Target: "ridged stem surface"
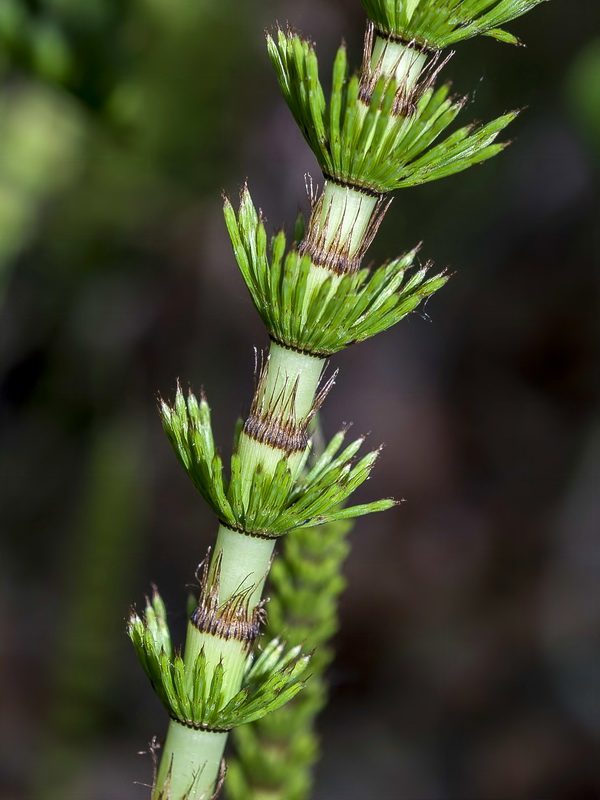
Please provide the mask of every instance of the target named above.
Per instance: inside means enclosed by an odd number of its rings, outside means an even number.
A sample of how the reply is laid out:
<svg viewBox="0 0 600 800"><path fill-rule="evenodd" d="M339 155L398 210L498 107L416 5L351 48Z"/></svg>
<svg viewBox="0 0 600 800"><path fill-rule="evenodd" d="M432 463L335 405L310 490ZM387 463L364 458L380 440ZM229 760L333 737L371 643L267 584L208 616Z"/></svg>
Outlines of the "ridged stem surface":
<svg viewBox="0 0 600 800"><path fill-rule="evenodd" d="M305 248L313 257L308 286L309 291L317 288L328 278L333 279L331 291L335 291L335 285L342 273L322 263L328 255L343 253L348 260L353 258L359 253L368 234L378 203L379 198L349 186L344 186L326 179L320 200L314 210L304 242L300 246L301 251Z"/></svg>
<svg viewBox="0 0 600 800"><path fill-rule="evenodd" d="M413 48L389 40L376 35L374 41L371 63L373 69L379 67L383 75L391 77L399 84L403 84L407 93L414 87L422 71L427 59L427 55Z"/></svg>
<svg viewBox="0 0 600 800"><path fill-rule="evenodd" d="M323 192L323 204L320 216L320 226L327 229L325 236L325 247L331 247L337 235L342 242L348 241L348 248L350 255L354 255L360 248L370 224L377 203L378 197L358 191L350 186L343 186L327 179L324 185Z"/></svg>
<svg viewBox="0 0 600 800"><path fill-rule="evenodd" d="M232 596L242 591L249 591L249 607L254 608L260 601L274 550L276 540L248 536L221 525L219 529L215 546L215 553L222 552L221 575L219 590L219 599L222 604Z"/></svg>
<svg viewBox="0 0 600 800"><path fill-rule="evenodd" d="M323 368L323 359L284 348L272 341L269 351L269 363L264 392L267 397L276 397L281 392L290 395L296 385L295 400L293 408L294 420L296 423L308 415L311 410Z"/></svg>

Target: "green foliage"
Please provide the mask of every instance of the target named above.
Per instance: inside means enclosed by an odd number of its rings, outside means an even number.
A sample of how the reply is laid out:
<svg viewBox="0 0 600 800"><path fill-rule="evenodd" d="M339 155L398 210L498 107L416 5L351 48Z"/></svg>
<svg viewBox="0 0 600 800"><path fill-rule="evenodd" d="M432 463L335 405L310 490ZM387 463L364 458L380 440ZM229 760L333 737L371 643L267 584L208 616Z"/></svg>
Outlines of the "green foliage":
<svg viewBox="0 0 600 800"><path fill-rule="evenodd" d="M103 108L115 86L127 77L127 68L132 65L129 58L133 49L131 39L123 34L131 19L140 19L140 11L130 13L134 4L115 0L96 0L86 3L61 0L43 0L39 2L28 2L24 0L2 0L0 7L0 53L10 65L49 84L59 84L91 109ZM106 38L111 35L111 48L106 47Z"/></svg>
<svg viewBox="0 0 600 800"><path fill-rule="evenodd" d="M500 132L515 119L517 112L510 112L484 125L465 125L436 144L440 136L454 120L464 104L464 99L457 100L449 96L449 85L426 89L411 113L398 113L397 100L404 87L384 75L378 79L368 106L360 97L360 78L354 74L349 80L345 45L339 48L334 64L331 100L328 108L319 78L317 56L313 45L294 32L279 29L276 40L268 35L268 48L285 100L324 173L343 183L349 183L381 193L425 183L454 174L489 159L501 151L506 145L495 141Z"/></svg>
<svg viewBox="0 0 600 800"><path fill-rule="evenodd" d="M523 15L545 0L361 0L368 17L384 32L433 49L441 49L458 42L479 35L489 36L507 43L518 44L519 40L513 35L499 27L512 20Z"/></svg>
<svg viewBox="0 0 600 800"><path fill-rule="evenodd" d="M416 254L415 250L373 271L366 269L340 277L333 274L317 286L311 279L311 256L301 256L294 248L285 255L286 239L282 231L275 236L268 247L264 222L255 209L248 189L244 186L237 217L229 200L225 201L224 214L237 262L255 305L271 337L286 346L325 357L337 352L347 346L364 340L391 327L412 311L426 298L442 287L448 278L441 274L426 279L427 266L409 273Z"/></svg>
<svg viewBox="0 0 600 800"><path fill-rule="evenodd" d="M52 91L38 84L28 87L27 92L5 85L0 101L0 231L0 296L18 255L26 245L35 228L40 208L50 203L79 176L79 158L85 146L86 136L82 119L68 97Z"/></svg>
<svg viewBox="0 0 600 800"><path fill-rule="evenodd" d="M134 610L129 620L128 632L143 668L157 694L170 715L184 724L200 729L225 730L259 719L292 699L303 686L302 678L310 658L301 654L301 648L297 646L288 649L277 639L270 641L256 660L249 656L242 688L230 701L225 703L223 688L226 666L221 662L209 669L203 649L193 664L186 664L181 655L173 652L164 604L156 589L141 618Z"/></svg>
<svg viewBox="0 0 600 800"><path fill-rule="evenodd" d="M145 432L142 422L126 416L97 423L88 465L82 478L85 482L80 508L74 520L73 530L63 554L59 580L64 592L62 612L54 622L52 660L46 671L47 699L43 724L36 754L36 768L31 774L32 785L25 795L33 800L64 800L78 796L75 786L90 740L102 729L103 715L118 684L117 662L121 647L120 621L128 583L137 569L138 547L147 507L145 488Z"/></svg>
<svg viewBox="0 0 600 800"><path fill-rule="evenodd" d="M219 518L228 526L250 533L276 537L293 529L309 527L338 519L345 519L391 508L396 501L386 499L342 509L338 507L369 477L380 450L369 452L355 463L354 459L365 437L357 439L340 452L347 431L339 432L307 473L294 480L286 457L282 457L273 474L263 470L260 463L253 471L251 492L244 493L239 455L234 451L231 463L231 481L227 483L223 471L222 461L215 448L210 419L210 410L205 397L199 402L190 391L186 402L182 390L178 387L174 406L160 402L164 428L177 456L196 487Z"/></svg>
<svg viewBox="0 0 600 800"><path fill-rule="evenodd" d="M349 549L347 538L351 526L348 522L337 522L296 532L286 538L270 572L267 638L273 635L284 636L290 645L301 644L315 651L311 661L311 674L304 689L293 701L272 714L250 725L235 730L234 737L236 758L229 763L226 791L230 800L254 800L256 787L267 787L273 800L305 800L309 795L312 780L311 769L318 757L318 738L314 731L314 719L326 702L327 688L323 675L332 658L332 649L326 645L337 629L337 600L346 583L340 571Z"/></svg>
<svg viewBox="0 0 600 800"><path fill-rule="evenodd" d="M67 79L73 68L73 57L72 46L60 20L53 15L27 8L28 4L18 0L4 0L0 5L0 52L4 58L8 57L13 63L22 63L36 74L50 82L62 83Z"/></svg>

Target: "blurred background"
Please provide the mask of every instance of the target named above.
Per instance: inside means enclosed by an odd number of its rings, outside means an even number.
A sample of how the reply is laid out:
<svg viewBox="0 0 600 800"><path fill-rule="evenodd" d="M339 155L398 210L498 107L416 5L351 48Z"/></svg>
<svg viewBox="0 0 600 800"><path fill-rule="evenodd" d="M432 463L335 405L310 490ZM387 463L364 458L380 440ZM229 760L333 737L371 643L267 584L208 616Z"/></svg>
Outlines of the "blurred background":
<svg viewBox="0 0 600 800"><path fill-rule="evenodd" d="M358 0L218 0L3 0L0 4L0 337L1 424L0 665L0 796L5 800L136 800L147 797L153 766L146 745L166 731L166 716L141 672L123 628L128 609L156 581L165 597L176 633L184 632L186 592L217 526L176 461L156 415L156 395L173 396L176 378L209 395L218 439L227 454L235 420L249 408L254 348L268 345L232 257L221 214L221 190L235 196L246 177L273 230L307 208L303 174L320 175L279 94L264 47L263 28L288 20L317 41L325 82L342 35L358 67L365 19ZM590 800L600 799L600 632L598 510L600 439L597 404L600 117L600 10L592 0L553 1L508 26L528 44L526 50L483 40L464 43L445 70L458 93L471 93L463 119L489 119L512 107L528 107L512 128L513 146L484 167L398 195L368 256L378 263L424 241L421 256L457 273L443 291L398 327L333 359L341 374L322 414L326 433L348 420L386 449L360 500L392 495L407 499L400 509L359 521L353 532L330 706L321 719L325 753L317 775L315 800Z"/></svg>

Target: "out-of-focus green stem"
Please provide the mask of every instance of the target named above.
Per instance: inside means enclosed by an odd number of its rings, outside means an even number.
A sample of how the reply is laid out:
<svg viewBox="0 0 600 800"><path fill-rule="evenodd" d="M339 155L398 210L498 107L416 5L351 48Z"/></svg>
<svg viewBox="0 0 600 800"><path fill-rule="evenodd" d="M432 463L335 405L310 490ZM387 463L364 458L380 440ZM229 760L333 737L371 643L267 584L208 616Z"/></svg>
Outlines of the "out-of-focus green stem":
<svg viewBox="0 0 600 800"><path fill-rule="evenodd" d="M119 418L103 424L96 432L91 446L89 472L85 489L85 499L71 543L65 578L68 587L65 612L57 617L55 658L50 707L43 732L42 749L33 774L30 796L36 800L73 800L74 788L82 753L88 739L101 723L102 710L111 691L111 666L122 638L120 620L127 608L124 588L134 570L139 534L143 516L144 450L143 431L128 419Z"/></svg>

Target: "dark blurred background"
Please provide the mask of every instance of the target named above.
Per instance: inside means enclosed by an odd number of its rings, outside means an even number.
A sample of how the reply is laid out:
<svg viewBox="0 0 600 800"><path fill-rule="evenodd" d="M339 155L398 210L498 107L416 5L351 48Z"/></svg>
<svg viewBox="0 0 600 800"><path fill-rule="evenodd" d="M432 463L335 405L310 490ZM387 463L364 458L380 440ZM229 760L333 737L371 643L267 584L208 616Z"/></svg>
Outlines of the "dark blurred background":
<svg viewBox="0 0 600 800"><path fill-rule="evenodd" d="M288 20L317 41L325 82L342 35L359 65L364 19L359 0L218 0L3 0L0 4L0 340L1 422L0 795L7 800L134 800L148 797L152 759L141 754L153 734L163 737L167 718L143 676L123 629L130 602L141 603L152 580L161 587L178 634L184 632L186 588L215 532L215 521L174 459L156 416L156 395L172 396L176 379L207 391L219 440L228 453L234 420L249 407L254 347L268 344L233 260L221 215L221 189L235 196L246 176L273 229L307 209L303 175L320 175L277 90L264 45L263 27ZM529 46L516 49L485 39L462 44L444 73L473 98L462 119L488 119L512 107L528 107L510 131L515 144L482 168L398 194L368 257L380 262L425 240L421 256L457 273L425 309L390 331L333 359L341 374L322 415L328 434L348 419L387 448L361 499L392 495L407 499L399 510L360 520L353 532L330 706L322 718L324 751L314 800L594 800L600 797L600 641L598 506L600 427L597 416L598 198L600 155L600 13L594 0L554 0L509 26Z"/></svg>

